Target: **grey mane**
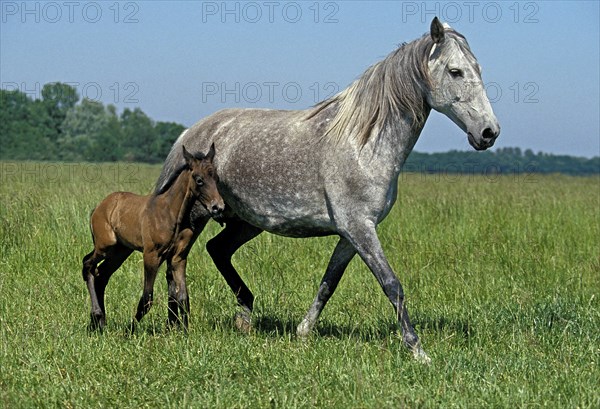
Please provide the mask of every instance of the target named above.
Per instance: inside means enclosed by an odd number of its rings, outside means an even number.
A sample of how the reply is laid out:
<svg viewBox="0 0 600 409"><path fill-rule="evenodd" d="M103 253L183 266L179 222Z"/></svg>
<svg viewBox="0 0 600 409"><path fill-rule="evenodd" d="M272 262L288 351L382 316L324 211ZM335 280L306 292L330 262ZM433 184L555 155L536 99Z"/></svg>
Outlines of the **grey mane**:
<svg viewBox="0 0 600 409"><path fill-rule="evenodd" d="M406 115L411 121L413 127L417 129L424 125L429 111L422 87L430 87L430 80L428 66L428 58L434 44L428 33L415 41L403 44L384 59L368 68L362 75L347 88L336 95L316 105L307 117L308 120L331 106L338 106L338 112L324 135L339 141L354 138L363 147L372 135L372 130L382 130L388 121L398 117L398 113ZM447 29L446 33L452 35L466 54L474 59L464 36L451 29Z"/></svg>
<svg viewBox="0 0 600 409"><path fill-rule="evenodd" d="M352 137L356 139L360 145L364 145L369 139L374 129L383 129L386 121L395 117L399 112L407 114L412 120L413 126L418 127L423 125L426 119L423 107L426 103L421 85L429 85L429 78L427 66L428 56L434 43L428 35L410 43L405 43L391 53L383 60L369 67L362 75L347 88L329 99L318 104L308 118L312 117L333 104L339 107L337 114L325 134L339 141Z"/></svg>

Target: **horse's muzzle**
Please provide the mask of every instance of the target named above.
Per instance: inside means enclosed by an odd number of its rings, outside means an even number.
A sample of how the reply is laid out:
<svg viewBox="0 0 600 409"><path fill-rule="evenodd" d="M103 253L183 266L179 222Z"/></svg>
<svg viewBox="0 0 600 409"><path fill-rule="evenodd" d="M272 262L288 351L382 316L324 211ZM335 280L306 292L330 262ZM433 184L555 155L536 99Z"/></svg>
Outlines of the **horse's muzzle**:
<svg viewBox="0 0 600 409"><path fill-rule="evenodd" d="M482 133L480 137L475 137L472 133L468 132L468 140L470 144L474 149L479 151L488 149L493 146L500 132L499 126L495 129L489 128L485 128Z"/></svg>

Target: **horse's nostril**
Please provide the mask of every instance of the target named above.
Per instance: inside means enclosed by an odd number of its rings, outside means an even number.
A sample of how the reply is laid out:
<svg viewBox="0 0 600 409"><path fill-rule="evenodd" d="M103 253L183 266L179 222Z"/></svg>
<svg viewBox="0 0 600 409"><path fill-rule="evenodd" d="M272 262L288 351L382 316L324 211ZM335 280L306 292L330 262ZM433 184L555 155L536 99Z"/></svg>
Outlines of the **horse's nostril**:
<svg viewBox="0 0 600 409"><path fill-rule="evenodd" d="M213 214L217 214L221 212L223 210L216 204L214 204L211 209L211 211Z"/></svg>
<svg viewBox="0 0 600 409"><path fill-rule="evenodd" d="M490 140L495 139L496 135L496 134L491 128L487 128L483 131L482 136L483 138L487 140Z"/></svg>

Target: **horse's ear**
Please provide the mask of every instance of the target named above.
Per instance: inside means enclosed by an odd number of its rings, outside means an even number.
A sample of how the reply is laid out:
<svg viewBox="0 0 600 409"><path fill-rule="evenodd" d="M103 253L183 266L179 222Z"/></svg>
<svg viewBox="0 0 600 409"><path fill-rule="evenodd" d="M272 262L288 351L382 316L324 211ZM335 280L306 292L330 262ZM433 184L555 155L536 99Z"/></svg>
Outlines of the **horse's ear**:
<svg viewBox="0 0 600 409"><path fill-rule="evenodd" d="M211 146L208 153L207 152L206 158L210 160L211 161L213 161L215 154L215 150L214 141L211 145Z"/></svg>
<svg viewBox="0 0 600 409"><path fill-rule="evenodd" d="M194 159L193 155L187 151L187 149L182 144L183 155L187 166L190 167L191 167L193 159Z"/></svg>
<svg viewBox="0 0 600 409"><path fill-rule="evenodd" d="M434 43L439 44L439 43L443 42L445 34L444 30L445 30L443 25L438 18L439 17L434 17L431 24L430 29L430 34Z"/></svg>

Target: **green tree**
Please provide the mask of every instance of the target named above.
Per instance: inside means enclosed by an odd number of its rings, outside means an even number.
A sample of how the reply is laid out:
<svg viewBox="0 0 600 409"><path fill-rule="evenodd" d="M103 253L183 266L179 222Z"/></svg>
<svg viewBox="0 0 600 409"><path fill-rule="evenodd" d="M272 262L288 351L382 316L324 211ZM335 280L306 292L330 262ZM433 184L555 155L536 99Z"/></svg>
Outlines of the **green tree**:
<svg viewBox="0 0 600 409"><path fill-rule="evenodd" d="M40 102L31 100L27 95L19 91L0 90L0 159L11 160L49 160L53 159L56 151L55 146L51 139L53 131L50 125L52 121L47 112Z"/></svg>
<svg viewBox="0 0 600 409"><path fill-rule="evenodd" d="M125 109L121 116L121 127L123 135L124 160L136 162L149 162L151 163L160 161L157 154L158 148L158 133L154 126L153 121L138 107L133 110Z"/></svg>
<svg viewBox="0 0 600 409"><path fill-rule="evenodd" d="M99 145L102 143L102 137L106 135L106 129L111 121L111 115L100 102L84 99L80 104L73 107L68 111L61 128L62 134L59 140L59 146L60 150L59 155L60 159L71 161L97 161L104 159L95 155Z"/></svg>
<svg viewBox="0 0 600 409"><path fill-rule="evenodd" d="M156 157L159 161L163 161L167 156L172 146L176 140L186 128L182 125L177 123L171 122L157 122L155 126L158 136Z"/></svg>
<svg viewBox="0 0 600 409"><path fill-rule="evenodd" d="M113 104L106 107L106 112L108 119L103 127L93 136L91 150L92 161L102 161L104 162L119 161L123 159L123 134L119 118L116 112L116 108Z"/></svg>
<svg viewBox="0 0 600 409"><path fill-rule="evenodd" d="M75 88L67 84L57 82L44 85L41 92L42 96L43 104L52 120L51 126L54 131L53 136L57 139L59 138L62 128L62 124L65 119L68 112L70 110L75 106L79 99L79 96Z"/></svg>

